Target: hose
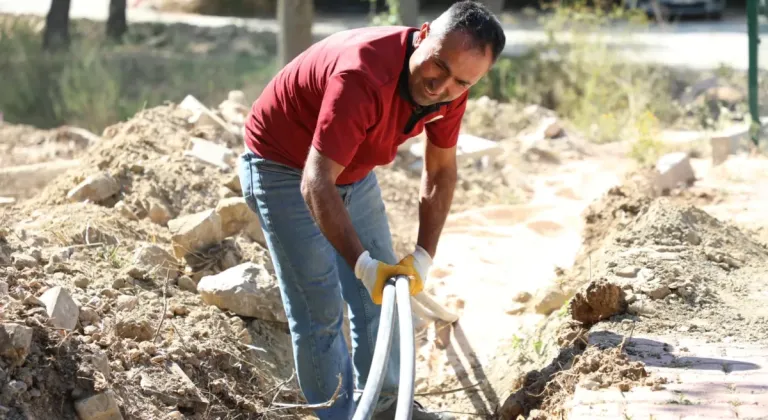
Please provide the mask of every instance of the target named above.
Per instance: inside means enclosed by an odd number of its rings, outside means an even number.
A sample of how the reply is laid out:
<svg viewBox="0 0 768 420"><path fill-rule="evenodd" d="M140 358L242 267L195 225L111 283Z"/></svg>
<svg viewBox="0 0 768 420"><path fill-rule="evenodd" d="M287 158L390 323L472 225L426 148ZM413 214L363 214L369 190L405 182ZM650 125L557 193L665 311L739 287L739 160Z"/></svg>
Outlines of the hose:
<svg viewBox="0 0 768 420"><path fill-rule="evenodd" d="M411 309L410 293L409 288L409 279L405 276L398 276L395 282L396 290L398 316L399 322L400 344L400 364L399 385L395 420L410 420L414 397L415 371L415 339L413 319Z"/></svg>
<svg viewBox="0 0 768 420"><path fill-rule="evenodd" d="M369 420L373 414L383 383L384 372L389 360L389 355L391 348L394 320L394 314L396 302L395 289L395 282L391 278L385 285L383 292L382 302L379 325L374 353L365 389L364 389L356 410L353 420Z"/></svg>

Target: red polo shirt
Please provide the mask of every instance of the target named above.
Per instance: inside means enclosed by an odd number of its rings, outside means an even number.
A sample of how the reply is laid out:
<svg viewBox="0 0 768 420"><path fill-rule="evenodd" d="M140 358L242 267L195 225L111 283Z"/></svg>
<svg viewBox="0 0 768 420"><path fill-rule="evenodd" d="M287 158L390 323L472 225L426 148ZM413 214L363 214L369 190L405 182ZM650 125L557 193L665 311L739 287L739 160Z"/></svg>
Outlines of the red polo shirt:
<svg viewBox="0 0 768 420"><path fill-rule="evenodd" d="M456 144L467 98L467 92L452 102L418 108L411 100L407 87L408 68L406 63L412 52L413 28L399 27L370 27L339 32L316 43L283 68L269 83L254 103L246 121L245 140L247 147L257 155L302 170L311 146L346 168L337 179L337 184L348 184L361 180L376 166L393 162L400 144L426 130L429 141L440 147L451 147Z"/></svg>

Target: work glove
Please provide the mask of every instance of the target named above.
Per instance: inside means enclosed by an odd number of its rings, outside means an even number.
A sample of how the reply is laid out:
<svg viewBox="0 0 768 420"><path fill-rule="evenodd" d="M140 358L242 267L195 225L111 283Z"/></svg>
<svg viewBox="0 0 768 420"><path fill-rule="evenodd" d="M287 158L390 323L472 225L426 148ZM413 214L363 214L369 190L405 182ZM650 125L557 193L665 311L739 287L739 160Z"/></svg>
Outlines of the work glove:
<svg viewBox="0 0 768 420"><path fill-rule="evenodd" d="M361 280L371 296L374 303L378 305L382 304L384 286L387 280L396 275L406 275L411 279L410 284L412 295L413 287L413 278L419 276L412 264L403 264L405 259L396 265L389 265L375 259L371 258L368 251L364 251L357 259L354 270L356 277Z"/></svg>
<svg viewBox="0 0 768 420"><path fill-rule="evenodd" d="M416 244L414 252L402 259L399 264L413 269L414 274L412 276L409 283L410 289L410 295L414 296L422 291L426 283L428 272L433 262L432 258L427 251L420 246Z"/></svg>

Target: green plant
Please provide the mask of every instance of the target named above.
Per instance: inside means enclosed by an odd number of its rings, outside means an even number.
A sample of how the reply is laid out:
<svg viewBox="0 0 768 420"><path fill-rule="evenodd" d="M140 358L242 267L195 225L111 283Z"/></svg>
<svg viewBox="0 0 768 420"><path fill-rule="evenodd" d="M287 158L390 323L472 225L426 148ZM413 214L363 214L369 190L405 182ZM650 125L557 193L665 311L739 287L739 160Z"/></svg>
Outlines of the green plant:
<svg viewBox="0 0 768 420"><path fill-rule="evenodd" d="M665 144L659 140L660 127L657 119L651 112L647 111L638 117L635 127L636 129L635 139L632 144L630 152L630 156L641 164L646 165L655 162L665 151Z"/></svg>

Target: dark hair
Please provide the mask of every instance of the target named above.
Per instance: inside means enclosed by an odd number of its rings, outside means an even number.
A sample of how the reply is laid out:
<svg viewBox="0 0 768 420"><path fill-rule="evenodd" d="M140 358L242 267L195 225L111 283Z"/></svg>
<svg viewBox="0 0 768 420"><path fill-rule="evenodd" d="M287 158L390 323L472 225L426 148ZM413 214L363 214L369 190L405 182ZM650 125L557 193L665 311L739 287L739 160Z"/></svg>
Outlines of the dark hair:
<svg viewBox="0 0 768 420"><path fill-rule="evenodd" d="M464 0L453 4L437 19L443 26L440 35L456 30L464 32L470 35L476 47L481 47L490 46L492 51L493 61L495 62L504 48L506 40L505 34L500 22L494 14L484 5L476 1Z"/></svg>

